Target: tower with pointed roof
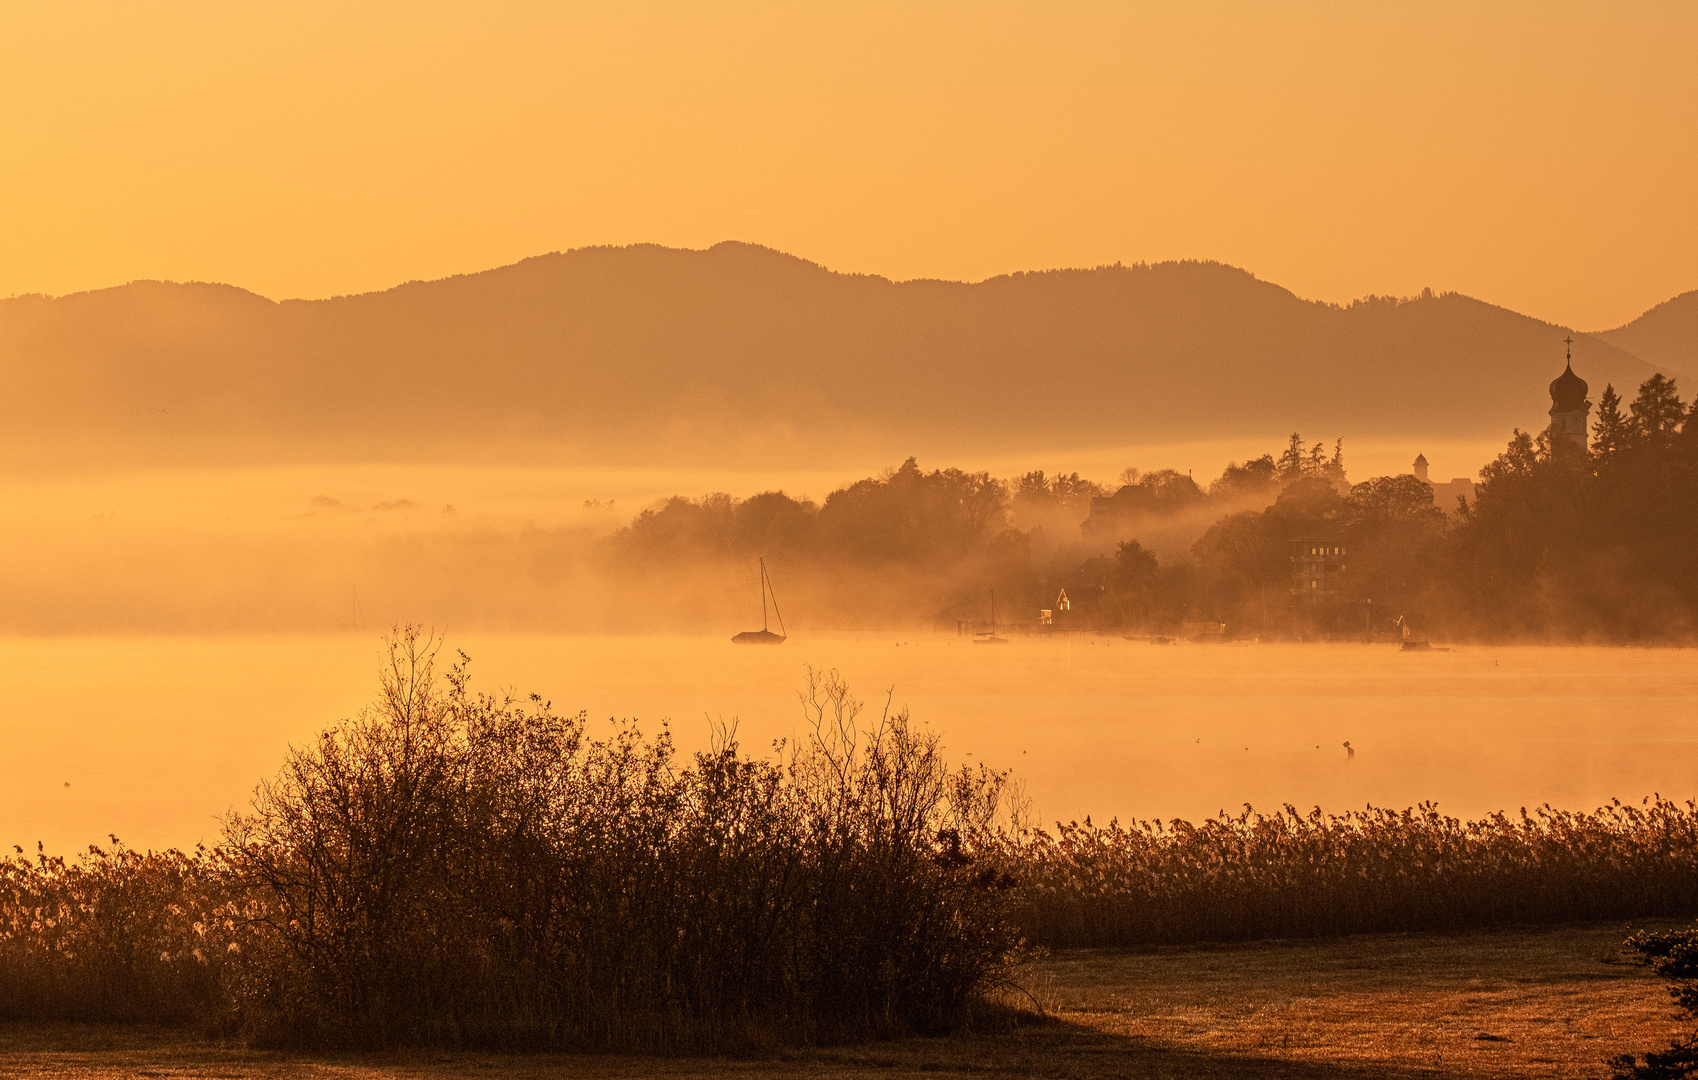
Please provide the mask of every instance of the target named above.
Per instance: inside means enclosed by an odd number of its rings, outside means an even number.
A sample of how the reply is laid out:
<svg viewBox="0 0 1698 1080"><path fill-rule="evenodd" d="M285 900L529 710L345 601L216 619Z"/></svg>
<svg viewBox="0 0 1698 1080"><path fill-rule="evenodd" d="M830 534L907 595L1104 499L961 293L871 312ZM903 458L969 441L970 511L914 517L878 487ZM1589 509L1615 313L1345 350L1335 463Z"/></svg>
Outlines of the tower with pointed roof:
<svg viewBox="0 0 1698 1080"><path fill-rule="evenodd" d="M1552 404L1549 414L1551 418L1550 435L1553 445L1559 440L1567 440L1582 451L1588 449L1588 415L1592 404L1587 400L1588 384L1572 371L1572 337L1567 337L1564 344L1568 345L1566 370L1552 382L1549 388Z"/></svg>
<svg viewBox="0 0 1698 1080"><path fill-rule="evenodd" d="M1428 474L1429 464L1423 453L1418 455L1413 464L1413 475L1421 481L1430 483Z"/></svg>

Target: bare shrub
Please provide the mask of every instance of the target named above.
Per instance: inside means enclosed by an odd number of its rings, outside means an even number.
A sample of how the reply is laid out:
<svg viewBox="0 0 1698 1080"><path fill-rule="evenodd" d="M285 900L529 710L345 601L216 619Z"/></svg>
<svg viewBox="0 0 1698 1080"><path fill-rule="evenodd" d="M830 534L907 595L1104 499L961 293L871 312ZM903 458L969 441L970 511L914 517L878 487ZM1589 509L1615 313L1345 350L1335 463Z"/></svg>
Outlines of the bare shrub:
<svg viewBox="0 0 1698 1080"><path fill-rule="evenodd" d="M229 820L226 856L275 948L255 990L270 1039L371 1045L427 1042L713 1047L755 1041L946 1027L998 971L1014 942L1004 917L1008 881L989 867L1004 776L986 770L949 772L935 738L888 709L873 727L858 728L860 706L835 674L811 673L804 701L813 724L808 744L766 760L743 757L729 729L714 750L680 764L665 731L649 739L628 723L603 740L587 736L587 717L469 693L464 658L436 677L437 644L410 632L395 640L377 703L290 757L276 779L260 787L252 812Z"/></svg>

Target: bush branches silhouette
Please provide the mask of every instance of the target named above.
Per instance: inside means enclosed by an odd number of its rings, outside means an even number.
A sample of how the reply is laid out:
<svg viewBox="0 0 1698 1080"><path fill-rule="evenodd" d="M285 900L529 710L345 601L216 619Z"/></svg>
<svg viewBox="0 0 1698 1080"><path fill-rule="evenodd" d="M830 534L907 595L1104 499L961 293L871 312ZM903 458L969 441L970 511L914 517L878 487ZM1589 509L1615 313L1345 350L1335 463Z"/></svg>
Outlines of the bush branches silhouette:
<svg viewBox="0 0 1698 1080"><path fill-rule="evenodd" d="M158 855L96 852L78 863L14 860L0 879L0 966L27 977L10 982L0 1009L11 1015L197 1019L272 1043L368 1046L418 1044L704 1048L947 1028L999 974L1016 941L1005 916L1009 883L991 868L1006 777L988 770L949 770L936 738L889 708L863 729L860 704L837 674L810 670L803 698L811 729L803 745L749 758L724 726L711 750L682 761L665 730L650 738L627 722L594 739L585 715L561 716L536 697L523 702L472 693L463 654L439 675L440 643L410 630L395 637L376 702L292 753L276 777L259 787L250 812L230 816L218 850Z"/></svg>

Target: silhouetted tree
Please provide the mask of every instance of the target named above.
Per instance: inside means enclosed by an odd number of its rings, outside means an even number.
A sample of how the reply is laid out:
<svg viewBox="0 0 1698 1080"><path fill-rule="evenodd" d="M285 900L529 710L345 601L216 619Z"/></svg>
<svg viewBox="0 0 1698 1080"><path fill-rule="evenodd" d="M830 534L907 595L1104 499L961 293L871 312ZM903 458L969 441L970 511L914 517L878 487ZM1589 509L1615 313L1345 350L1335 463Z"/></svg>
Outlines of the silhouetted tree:
<svg viewBox="0 0 1698 1080"><path fill-rule="evenodd" d="M829 543L840 553L864 559L930 562L952 559L977 548L1006 527L1006 487L985 472L967 473L955 468L923 472L912 457L883 477L865 479L830 494L820 510L820 526Z"/></svg>
<svg viewBox="0 0 1698 1080"><path fill-rule="evenodd" d="M1287 613L1291 570L1291 540L1296 537L1334 531L1342 525L1348 506L1328 480L1321 477L1303 477L1287 485L1273 505L1263 511L1234 513L1214 523L1191 548L1197 562L1187 574L1176 570L1164 580L1164 587L1186 589L1194 600L1207 595L1210 614L1234 627L1252 626L1271 632L1283 624Z"/></svg>
<svg viewBox="0 0 1698 1080"><path fill-rule="evenodd" d="M1346 476L1342 448L1342 439L1337 440L1330 456L1319 441L1306 447L1299 433L1293 432L1287 446L1281 454L1276 466L1276 473L1281 483L1289 483L1303 477L1316 477L1342 484Z"/></svg>
<svg viewBox="0 0 1698 1080"><path fill-rule="evenodd" d="M1698 399L1695 399L1687 414L1675 443L1674 450L1676 459L1686 464L1698 464Z"/></svg>
<svg viewBox="0 0 1698 1080"><path fill-rule="evenodd" d="M1090 499L1107 494L1101 485L1083 478L1076 472L1048 477L1044 471L1038 470L1023 474L1012 486L1011 512L1015 522L1021 528L1067 527L1076 528L1089 512Z"/></svg>
<svg viewBox="0 0 1698 1080"><path fill-rule="evenodd" d="M1328 480L1318 477L1305 477L1286 487L1274 504L1266 513L1288 530L1290 535L1298 535L1303 532L1323 531L1339 519L1346 507L1345 501Z"/></svg>
<svg viewBox="0 0 1698 1080"><path fill-rule="evenodd" d="M765 554L795 554L805 552L813 546L817 521L818 507L810 501L799 501L788 496L782 490L757 494L736 504L732 512L733 537L732 544L734 551L744 557Z"/></svg>
<svg viewBox="0 0 1698 1080"><path fill-rule="evenodd" d="M1162 469L1146 473L1140 479L1137 485L1150 493L1152 506L1158 509L1171 511L1200 502L1206 497L1192 477L1172 469Z"/></svg>
<svg viewBox="0 0 1698 1080"><path fill-rule="evenodd" d="M1265 454L1259 458L1248 460L1243 463L1229 462L1218 479L1212 483L1209 490L1211 495L1231 497L1248 494L1257 494L1272 490L1278 482L1276 462L1271 454Z"/></svg>
<svg viewBox="0 0 1698 1080"><path fill-rule="evenodd" d="M1304 443L1299 433L1293 432L1289 438L1287 446L1278 459L1277 468L1279 478L1287 483L1303 475L1305 460Z"/></svg>
<svg viewBox="0 0 1698 1080"><path fill-rule="evenodd" d="M1122 621L1139 625L1147 620L1158 584L1159 567L1157 557L1135 540L1118 544L1110 584L1110 593L1117 607Z"/></svg>
<svg viewBox="0 0 1698 1080"><path fill-rule="evenodd" d="M726 556L732 553L732 530L735 502L729 494L715 493L696 500L677 495L643 511L616 538L623 549L638 555L676 557Z"/></svg>
<svg viewBox="0 0 1698 1080"><path fill-rule="evenodd" d="M1599 466L1607 465L1628 449L1633 440L1633 431L1628 417L1623 414L1620 405L1621 399L1611 385L1607 385L1601 397L1593 427L1591 450L1595 461Z"/></svg>
<svg viewBox="0 0 1698 1080"><path fill-rule="evenodd" d="M1443 514L1434 504L1431 485L1411 475L1380 477L1353 486L1346 501L1348 509L1357 520L1375 529L1396 524L1417 523L1431 527L1442 526Z"/></svg>
<svg viewBox="0 0 1698 1080"><path fill-rule="evenodd" d="M640 559L671 561L690 559L742 558L762 555L803 553L812 546L817 507L812 502L795 500L780 491L761 493L743 501L724 493L713 493L696 500L677 495L643 511L613 538L614 548L626 556Z"/></svg>
<svg viewBox="0 0 1698 1080"><path fill-rule="evenodd" d="M1568 441L1518 432L1503 455L1483 469L1477 504L1457 531L1449 569L1459 587L1451 605L1458 616L1484 633L1520 632L1632 640L1687 635L1698 625L1698 549L1690 540L1698 526L1698 466L1684 458L1686 413L1671 381L1659 375L1645 381L1624 423L1616 396L1607 390L1598 423L1600 436L1589 457Z"/></svg>
<svg viewBox="0 0 1698 1080"><path fill-rule="evenodd" d="M1657 373L1642 384L1637 398L1630 407L1632 428L1636 441L1647 447L1660 450L1670 447L1685 415L1685 408L1676 391L1675 380Z"/></svg>
<svg viewBox="0 0 1698 1080"><path fill-rule="evenodd" d="M1387 618L1397 615L1426 617L1426 595L1442 554L1440 546L1448 520L1434 504L1431 485L1411 475L1380 477L1353 486L1347 500L1349 553L1347 596L1356 601L1370 601Z"/></svg>

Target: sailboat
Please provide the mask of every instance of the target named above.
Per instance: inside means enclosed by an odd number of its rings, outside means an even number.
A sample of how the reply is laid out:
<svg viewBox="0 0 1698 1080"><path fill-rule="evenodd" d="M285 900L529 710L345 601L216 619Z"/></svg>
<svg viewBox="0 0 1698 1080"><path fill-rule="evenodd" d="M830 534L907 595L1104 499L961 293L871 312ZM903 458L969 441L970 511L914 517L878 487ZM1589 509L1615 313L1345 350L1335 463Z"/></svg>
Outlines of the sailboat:
<svg viewBox="0 0 1698 1080"><path fill-rule="evenodd" d="M731 639L733 643L743 645L775 645L785 642L787 633L773 633L767 627L767 594L772 593L772 611L779 619L782 632L784 627L781 613L778 609L775 591L772 590L769 577L763 559L759 560L763 615L763 628L758 631L746 631L737 634Z"/></svg>
<svg viewBox="0 0 1698 1080"><path fill-rule="evenodd" d="M352 621L347 623L338 623L338 629L351 630L360 630L365 626L358 596L357 586L355 587L352 594L353 598Z"/></svg>
<svg viewBox="0 0 1698 1080"><path fill-rule="evenodd" d="M994 588L990 592L990 608L991 612L990 627L989 631L979 632L975 638L974 644L1008 644L1007 639L996 635L996 620Z"/></svg>

